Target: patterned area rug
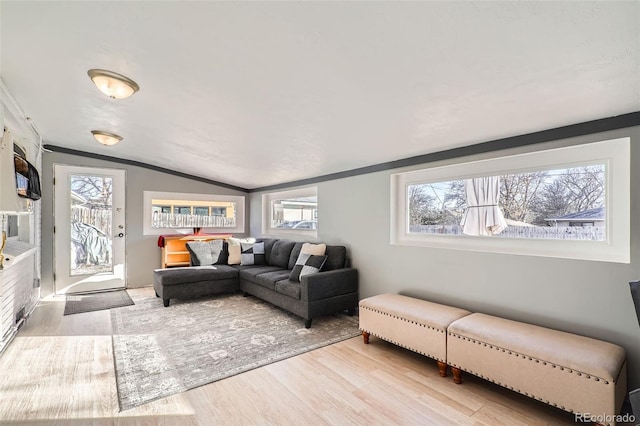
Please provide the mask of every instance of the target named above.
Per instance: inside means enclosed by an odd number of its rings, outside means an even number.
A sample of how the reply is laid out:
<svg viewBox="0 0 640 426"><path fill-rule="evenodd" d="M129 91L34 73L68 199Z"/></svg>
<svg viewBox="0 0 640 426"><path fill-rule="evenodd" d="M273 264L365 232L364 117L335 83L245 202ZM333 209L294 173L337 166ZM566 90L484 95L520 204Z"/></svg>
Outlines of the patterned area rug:
<svg viewBox="0 0 640 426"><path fill-rule="evenodd" d="M161 299L153 297L136 298L136 305L111 311L114 332L113 343L120 410L126 410L145 403L225 378L359 335L358 316L350 317L345 314L314 318L311 329L305 329L302 319L256 298L233 294L188 301L172 300L170 307L164 308Z"/></svg>
<svg viewBox="0 0 640 426"><path fill-rule="evenodd" d="M68 315L87 312L103 310L131 305L135 305L133 301L126 290L113 291L78 295L66 295L64 315Z"/></svg>

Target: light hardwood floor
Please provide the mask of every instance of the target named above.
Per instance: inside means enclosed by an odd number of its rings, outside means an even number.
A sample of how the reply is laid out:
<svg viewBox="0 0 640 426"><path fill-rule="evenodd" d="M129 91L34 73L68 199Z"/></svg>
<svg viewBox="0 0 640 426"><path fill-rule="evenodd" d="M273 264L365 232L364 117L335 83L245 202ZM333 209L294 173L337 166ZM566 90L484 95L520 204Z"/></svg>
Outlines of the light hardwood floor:
<svg viewBox="0 0 640 426"><path fill-rule="evenodd" d="M360 337L351 339L123 412L119 412L111 338L110 312L103 311L63 316L64 297L42 302L0 359L0 424L5 425L228 425L257 424L308 425L449 425L510 425L575 424L572 415L467 375L462 385L455 385L450 377L440 378L435 361L372 337L370 345L365 345ZM133 294L153 294L151 288L129 290Z"/></svg>

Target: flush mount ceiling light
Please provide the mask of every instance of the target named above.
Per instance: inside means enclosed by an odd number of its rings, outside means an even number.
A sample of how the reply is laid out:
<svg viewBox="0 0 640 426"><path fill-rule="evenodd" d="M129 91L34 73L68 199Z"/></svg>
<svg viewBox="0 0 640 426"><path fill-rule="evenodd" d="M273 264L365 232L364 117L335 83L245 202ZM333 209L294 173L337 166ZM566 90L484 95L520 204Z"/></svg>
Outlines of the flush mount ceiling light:
<svg viewBox="0 0 640 426"><path fill-rule="evenodd" d="M104 145L109 146L115 145L120 142L123 138L121 136L111 133L103 131L92 130L91 132L97 141Z"/></svg>
<svg viewBox="0 0 640 426"><path fill-rule="evenodd" d="M139 85L135 82L127 77L111 71L99 69L92 69L88 71L88 75L101 92L114 99L122 99L130 96L139 90Z"/></svg>

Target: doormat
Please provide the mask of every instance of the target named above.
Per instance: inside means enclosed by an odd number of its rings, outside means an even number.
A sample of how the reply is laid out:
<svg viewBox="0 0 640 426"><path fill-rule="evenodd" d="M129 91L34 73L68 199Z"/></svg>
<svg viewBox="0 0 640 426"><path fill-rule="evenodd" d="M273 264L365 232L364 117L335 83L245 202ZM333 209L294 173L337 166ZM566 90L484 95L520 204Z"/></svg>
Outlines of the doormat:
<svg viewBox="0 0 640 426"><path fill-rule="evenodd" d="M68 315L87 312L103 310L125 306L134 305L133 301L126 290L113 291L87 294L67 295L65 304L64 315Z"/></svg>
<svg viewBox="0 0 640 426"><path fill-rule="evenodd" d="M165 397L229 377L359 335L358 317L339 314L314 318L312 327L306 330L303 319L254 297L233 294L200 299L171 301L171 307L164 308L162 299L153 297L137 298L135 307L111 311L116 378L120 410L126 410Z"/></svg>

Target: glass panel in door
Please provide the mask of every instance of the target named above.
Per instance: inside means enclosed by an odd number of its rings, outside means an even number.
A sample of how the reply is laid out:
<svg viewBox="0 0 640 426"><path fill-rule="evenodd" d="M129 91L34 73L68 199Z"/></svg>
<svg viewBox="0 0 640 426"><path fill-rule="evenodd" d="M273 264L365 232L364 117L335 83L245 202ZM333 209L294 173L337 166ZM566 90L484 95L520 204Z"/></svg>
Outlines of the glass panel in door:
<svg viewBox="0 0 640 426"><path fill-rule="evenodd" d="M69 174L70 206L70 276L88 275L113 272L113 239L113 218L112 214L113 200L113 181L112 177L87 174Z"/></svg>

